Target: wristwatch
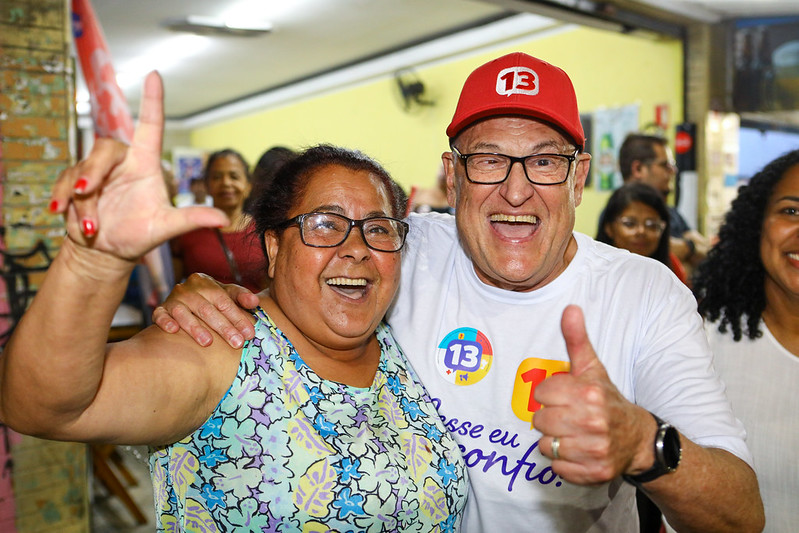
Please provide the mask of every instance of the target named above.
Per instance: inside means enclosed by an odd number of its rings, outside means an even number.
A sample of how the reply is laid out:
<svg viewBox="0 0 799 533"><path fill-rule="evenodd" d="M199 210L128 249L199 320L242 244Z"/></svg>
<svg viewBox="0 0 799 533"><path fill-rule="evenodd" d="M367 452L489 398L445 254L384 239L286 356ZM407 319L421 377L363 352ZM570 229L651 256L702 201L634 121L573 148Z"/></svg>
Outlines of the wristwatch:
<svg viewBox="0 0 799 533"><path fill-rule="evenodd" d="M674 427L652 414L658 426L654 443L654 451L655 461L653 466L645 472L635 475L622 475L624 480L636 486L653 480L665 474L673 472L677 469L681 458L681 446L678 432Z"/></svg>

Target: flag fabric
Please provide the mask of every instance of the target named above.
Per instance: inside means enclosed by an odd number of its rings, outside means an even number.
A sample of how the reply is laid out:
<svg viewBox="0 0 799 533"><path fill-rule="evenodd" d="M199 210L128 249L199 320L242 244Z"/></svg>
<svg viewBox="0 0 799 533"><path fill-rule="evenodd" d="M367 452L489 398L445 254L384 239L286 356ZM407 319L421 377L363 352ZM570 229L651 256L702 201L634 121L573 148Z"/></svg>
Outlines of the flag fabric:
<svg viewBox="0 0 799 533"><path fill-rule="evenodd" d="M92 118L96 137L109 137L128 143L132 141L134 127L132 117L123 93L116 80L115 72L105 38L89 0L72 0L72 28L79 61L90 96Z"/></svg>

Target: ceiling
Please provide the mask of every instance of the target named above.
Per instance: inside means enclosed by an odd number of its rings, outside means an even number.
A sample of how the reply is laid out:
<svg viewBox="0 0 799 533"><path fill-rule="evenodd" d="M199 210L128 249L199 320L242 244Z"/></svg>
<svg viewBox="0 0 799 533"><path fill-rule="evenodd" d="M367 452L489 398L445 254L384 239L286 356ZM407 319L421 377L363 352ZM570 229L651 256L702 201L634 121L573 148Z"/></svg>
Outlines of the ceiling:
<svg viewBox="0 0 799 533"><path fill-rule="evenodd" d="M105 35L121 86L132 109L137 109L141 81L148 70L159 69L166 86L166 114L172 121L188 124L211 120L223 110L247 108L301 95L303 88L325 79L328 86L355 83L406 68L444 59L490 43L537 32L564 22L574 22L573 14L607 7L649 13L667 7L671 20L697 20L710 23L733 17L799 14L799 3L795 0L767 1L704 0L700 1L624 0L597 2L586 0L556 0L539 2L528 0L229 0L91 0ZM190 15L229 20L244 17L247 23L260 24L267 21L273 26L271 32L254 36L202 35L173 31L165 27L165 20L185 18ZM85 93L79 76L78 101Z"/></svg>

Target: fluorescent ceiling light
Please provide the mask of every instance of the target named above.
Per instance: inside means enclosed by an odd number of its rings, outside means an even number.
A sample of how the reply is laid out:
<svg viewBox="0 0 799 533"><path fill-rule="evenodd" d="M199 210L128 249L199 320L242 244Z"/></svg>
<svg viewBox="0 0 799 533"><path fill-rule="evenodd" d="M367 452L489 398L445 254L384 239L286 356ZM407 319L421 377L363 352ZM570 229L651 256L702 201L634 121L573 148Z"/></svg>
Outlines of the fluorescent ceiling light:
<svg viewBox="0 0 799 533"><path fill-rule="evenodd" d="M272 31L272 24L266 21L254 20L250 17L223 18L193 15L178 19L168 19L162 24L171 30L203 35L223 35L244 37L261 35Z"/></svg>

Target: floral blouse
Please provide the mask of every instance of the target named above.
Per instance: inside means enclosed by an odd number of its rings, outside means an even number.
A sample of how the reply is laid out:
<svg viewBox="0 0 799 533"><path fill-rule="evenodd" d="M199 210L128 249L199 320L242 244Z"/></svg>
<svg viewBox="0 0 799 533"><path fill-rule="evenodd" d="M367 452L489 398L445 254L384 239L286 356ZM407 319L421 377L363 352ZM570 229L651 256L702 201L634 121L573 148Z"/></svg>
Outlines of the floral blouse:
<svg viewBox="0 0 799 533"><path fill-rule="evenodd" d="M319 378L302 360L291 344L261 308L257 310L256 337L245 345L234 383L209 418L199 429L179 442L151 450L150 458L158 531L180 532L363 531L457 532L467 495L467 472L457 444L446 430L427 393L394 340L388 325L381 324L376 333L382 350L374 381L369 388L353 387Z"/></svg>

